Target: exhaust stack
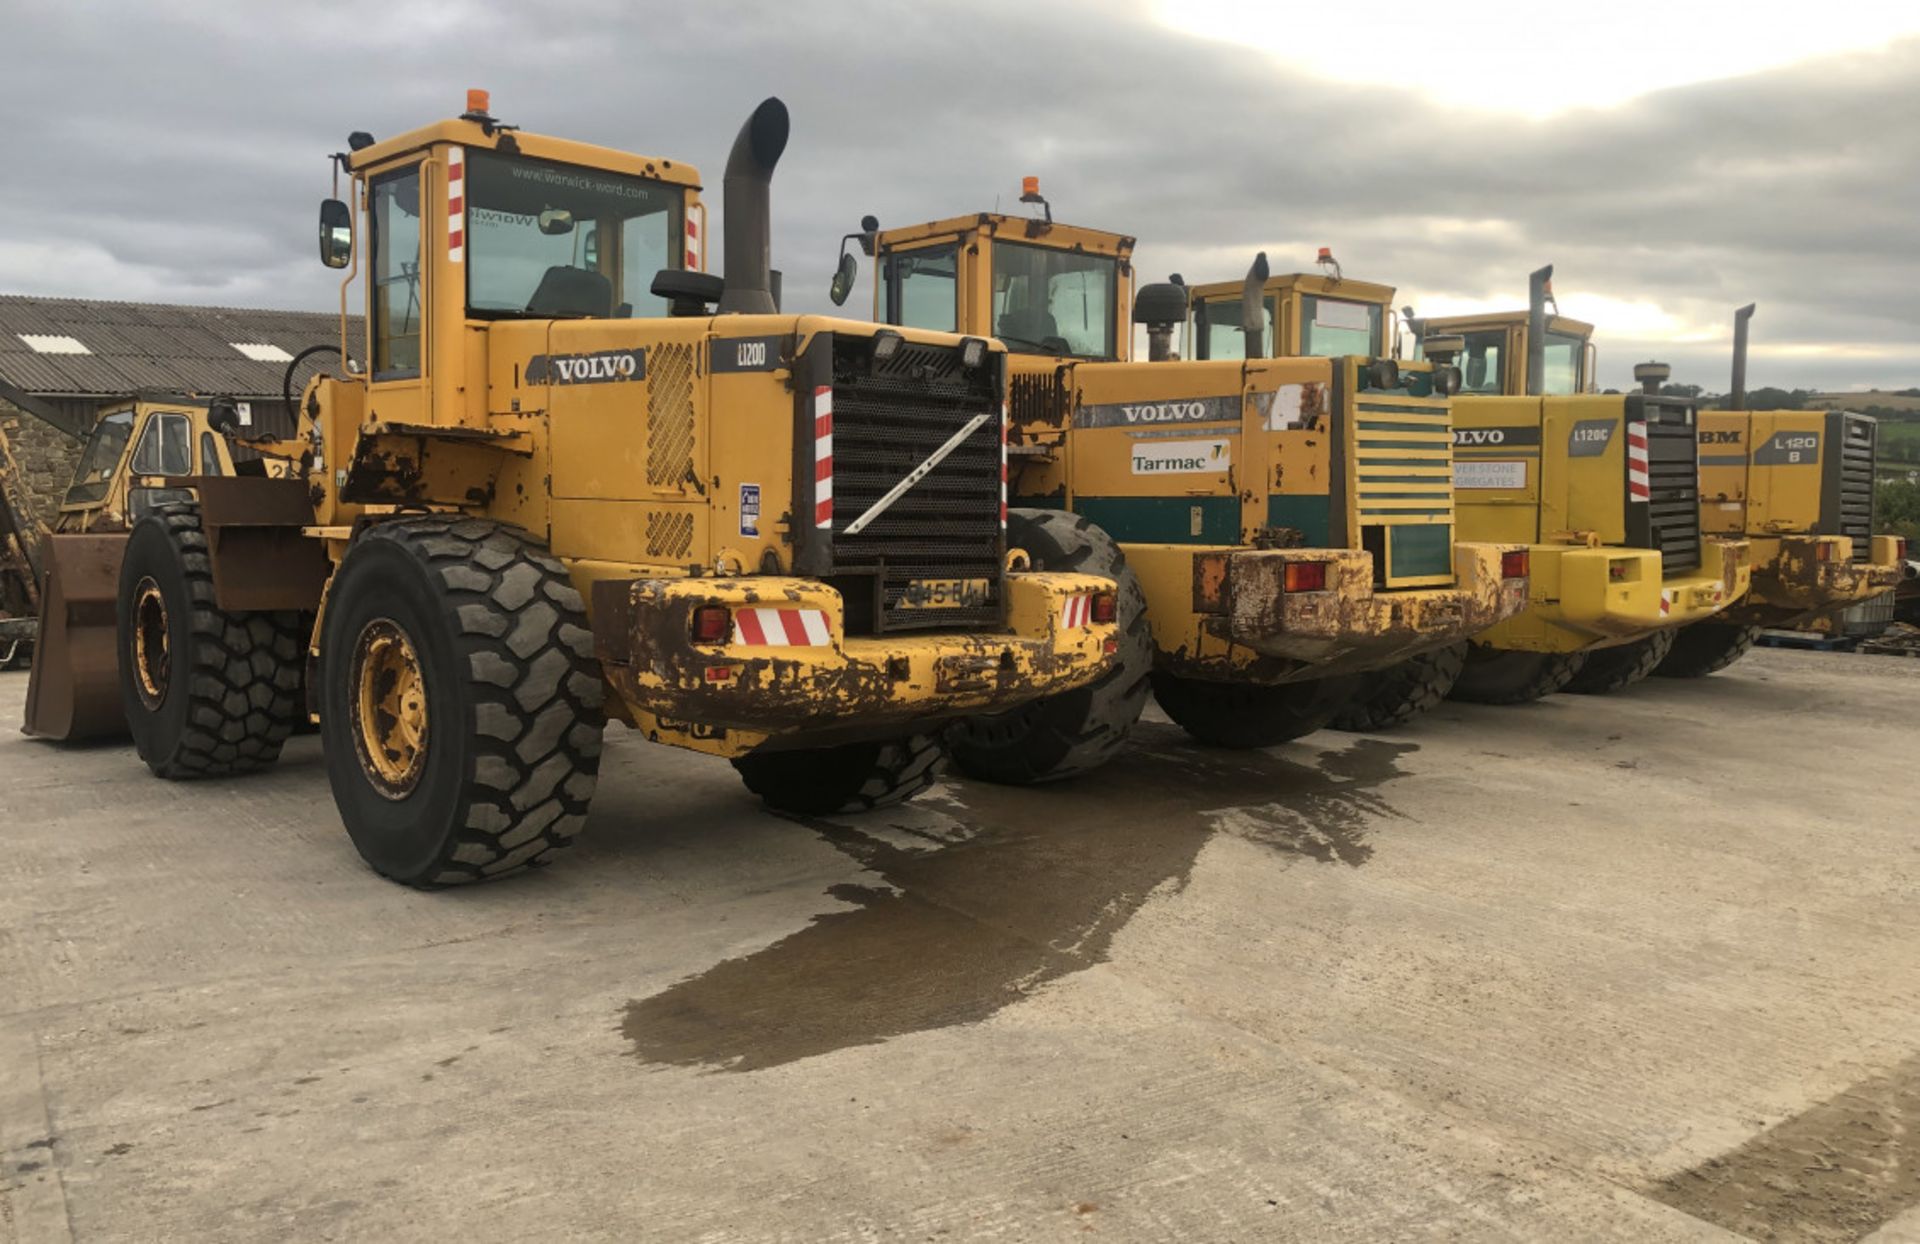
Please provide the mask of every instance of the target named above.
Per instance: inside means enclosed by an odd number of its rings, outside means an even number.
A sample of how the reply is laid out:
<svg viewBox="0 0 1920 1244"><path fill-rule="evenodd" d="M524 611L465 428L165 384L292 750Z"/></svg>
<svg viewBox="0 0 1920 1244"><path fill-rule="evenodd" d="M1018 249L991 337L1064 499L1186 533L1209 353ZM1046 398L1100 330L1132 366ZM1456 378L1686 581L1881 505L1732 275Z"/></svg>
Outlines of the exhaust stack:
<svg viewBox="0 0 1920 1244"><path fill-rule="evenodd" d="M1750 304L1735 311L1731 385L1725 404L1725 409L1737 411L1746 410L1746 369L1748 346L1748 323L1755 311L1757 304Z"/></svg>
<svg viewBox="0 0 1920 1244"><path fill-rule="evenodd" d="M1241 305L1242 330L1245 336L1245 357L1249 359L1266 357L1267 352L1264 338L1265 318L1263 313L1264 286L1270 274L1267 255L1262 251L1257 254L1243 283Z"/></svg>
<svg viewBox="0 0 1920 1244"><path fill-rule="evenodd" d="M1655 396L1659 395L1662 386L1670 377L1672 369L1669 365L1655 361L1650 361L1645 363L1635 365L1633 372L1634 379L1641 384L1643 394Z"/></svg>
<svg viewBox="0 0 1920 1244"><path fill-rule="evenodd" d="M1527 396L1540 396L1544 388L1544 351L1547 326L1546 302L1549 297L1553 266L1549 264L1533 272L1529 279L1529 307L1527 355L1525 379L1525 391Z"/></svg>
<svg viewBox="0 0 1920 1244"><path fill-rule="evenodd" d="M789 110L778 97L763 100L742 127L731 150L723 177L724 234L724 287L717 309L719 313L773 314L779 310L773 288L770 247L770 178L790 136Z"/></svg>

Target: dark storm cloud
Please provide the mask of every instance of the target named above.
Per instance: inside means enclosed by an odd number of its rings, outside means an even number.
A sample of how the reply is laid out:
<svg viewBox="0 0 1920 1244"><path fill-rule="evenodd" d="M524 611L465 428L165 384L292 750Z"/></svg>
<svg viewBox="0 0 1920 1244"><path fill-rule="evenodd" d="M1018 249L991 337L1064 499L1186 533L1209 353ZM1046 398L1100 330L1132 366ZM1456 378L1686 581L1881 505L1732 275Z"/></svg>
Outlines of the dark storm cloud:
<svg viewBox="0 0 1920 1244"><path fill-rule="evenodd" d="M324 158L355 127L386 135L457 111L467 85L489 86L499 114L531 128L699 164L718 226L718 177L731 136L759 96L779 93L794 110L794 137L775 184L776 264L786 270L791 309L821 309L838 238L865 211L895 225L1013 203L1022 174L1039 173L1061 219L1138 235L1141 270L1210 280L1237 275L1259 247L1284 271L1306 265L1318 244L1333 245L1352 274L1395 282L1412 298L1515 298L1530 268L1553 261L1560 291L1663 309L1675 322L1653 333L1601 329L1607 380L1620 382L1630 361L1656 352L1709 385L1725 371L1720 328L1734 304L1757 299L1755 380L1804 386L1920 382L1912 325L1919 319L1920 39L1888 51L1654 93L1613 109L1574 111L1544 120L1443 108L1389 87L1334 84L1308 72L1318 51L1278 59L1156 29L1140 11L1116 4L966 4L332 4L327 6L14 4L0 20L0 40L13 52L0 112L12 159L0 192L0 291L282 306L331 306L338 287L312 256L313 204L330 186Z"/></svg>

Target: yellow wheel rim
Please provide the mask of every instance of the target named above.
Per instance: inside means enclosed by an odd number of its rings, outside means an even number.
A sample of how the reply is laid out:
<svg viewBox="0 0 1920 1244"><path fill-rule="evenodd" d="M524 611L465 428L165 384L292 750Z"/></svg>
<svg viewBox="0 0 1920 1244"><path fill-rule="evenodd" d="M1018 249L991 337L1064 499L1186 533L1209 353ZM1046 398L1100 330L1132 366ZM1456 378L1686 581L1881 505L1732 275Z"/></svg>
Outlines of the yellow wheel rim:
<svg viewBox="0 0 1920 1244"><path fill-rule="evenodd" d="M354 738L362 767L373 787L389 799L403 798L418 783L426 763L429 725L427 692L423 669L415 650L405 632L391 620L380 618L366 623L354 648L351 681L354 698Z"/></svg>
<svg viewBox="0 0 1920 1244"><path fill-rule="evenodd" d="M158 584L152 577L145 577L138 583L134 596L132 639L132 661L136 688L143 703L148 709L157 708L166 695L170 668L170 660L166 604Z"/></svg>

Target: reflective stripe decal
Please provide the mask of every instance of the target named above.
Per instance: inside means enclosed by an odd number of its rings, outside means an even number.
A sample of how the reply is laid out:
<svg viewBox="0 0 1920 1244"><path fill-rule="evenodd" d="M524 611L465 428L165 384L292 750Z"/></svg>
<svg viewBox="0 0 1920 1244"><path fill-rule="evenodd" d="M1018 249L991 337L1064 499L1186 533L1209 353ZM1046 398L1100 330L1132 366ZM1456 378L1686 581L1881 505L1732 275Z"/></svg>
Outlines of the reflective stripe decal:
<svg viewBox="0 0 1920 1244"><path fill-rule="evenodd" d="M1003 530L1007 527L1008 516L1008 429L1010 413L1009 405L1003 401L1001 416L1000 441L1000 523Z"/></svg>
<svg viewBox="0 0 1920 1244"><path fill-rule="evenodd" d="M1061 620L1062 629L1077 629L1089 625L1092 596L1084 593L1070 596L1063 602Z"/></svg>
<svg viewBox="0 0 1920 1244"><path fill-rule="evenodd" d="M781 646L824 647L831 645L831 631L825 611L809 609L744 608L735 610L733 644L745 646Z"/></svg>
<svg viewBox="0 0 1920 1244"><path fill-rule="evenodd" d="M1643 421L1631 421L1627 428L1627 478L1629 499L1637 501L1650 501L1649 457L1647 424Z"/></svg>
<svg viewBox="0 0 1920 1244"><path fill-rule="evenodd" d="M830 386L821 386L815 389L814 413L815 511L815 525L817 529L830 530L832 526L833 509L832 496L832 391Z"/></svg>
<svg viewBox="0 0 1920 1244"><path fill-rule="evenodd" d="M457 146L449 148L447 160L448 200L448 258L451 263L463 263L464 249L464 148Z"/></svg>
<svg viewBox="0 0 1920 1244"><path fill-rule="evenodd" d="M700 267L701 243L698 224L690 215L686 222L685 268L689 271L697 271Z"/></svg>

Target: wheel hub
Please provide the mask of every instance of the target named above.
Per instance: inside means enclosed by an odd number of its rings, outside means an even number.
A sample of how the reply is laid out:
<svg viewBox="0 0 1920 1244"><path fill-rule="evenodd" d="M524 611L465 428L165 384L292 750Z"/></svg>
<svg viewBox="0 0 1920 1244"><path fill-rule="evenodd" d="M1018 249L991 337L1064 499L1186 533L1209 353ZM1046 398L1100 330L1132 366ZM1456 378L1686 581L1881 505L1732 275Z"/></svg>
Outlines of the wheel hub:
<svg viewBox="0 0 1920 1244"><path fill-rule="evenodd" d="M136 586L133 603L132 658L136 689L144 706L151 710L157 708L165 698L169 681L170 661L167 611L164 597L158 584L152 577L145 577Z"/></svg>
<svg viewBox="0 0 1920 1244"><path fill-rule="evenodd" d="M422 666L412 642L396 622L378 617L364 626L354 647L350 681L353 698L353 734L361 766L371 785L386 798L404 798L420 780L426 764L429 724L427 690Z"/></svg>

